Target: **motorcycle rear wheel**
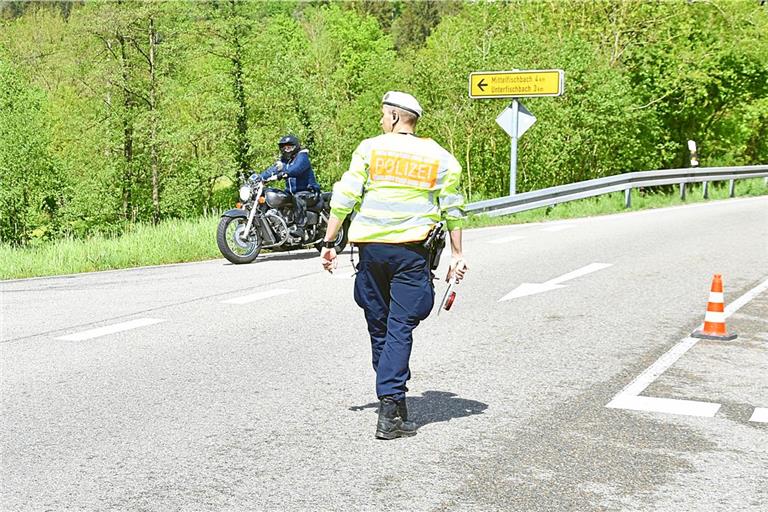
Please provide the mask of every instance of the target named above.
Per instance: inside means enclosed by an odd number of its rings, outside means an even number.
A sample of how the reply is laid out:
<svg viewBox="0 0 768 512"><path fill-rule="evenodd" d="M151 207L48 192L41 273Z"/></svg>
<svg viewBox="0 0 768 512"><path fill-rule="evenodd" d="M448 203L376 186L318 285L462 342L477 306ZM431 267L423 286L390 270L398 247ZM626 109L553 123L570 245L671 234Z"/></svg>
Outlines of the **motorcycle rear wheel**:
<svg viewBox="0 0 768 512"><path fill-rule="evenodd" d="M338 255L343 251L346 246L348 242L348 232L350 223L350 219L348 218L344 220L335 240L335 249ZM323 246L322 240L315 244L315 248L319 251L321 251Z"/></svg>
<svg viewBox="0 0 768 512"><path fill-rule="evenodd" d="M257 258L261 250L262 242L260 235L256 232L250 236L248 240L243 240L241 235L245 228L248 219L245 217L222 217L218 225L216 239L218 247L223 256L229 261L235 264L245 264L250 263Z"/></svg>

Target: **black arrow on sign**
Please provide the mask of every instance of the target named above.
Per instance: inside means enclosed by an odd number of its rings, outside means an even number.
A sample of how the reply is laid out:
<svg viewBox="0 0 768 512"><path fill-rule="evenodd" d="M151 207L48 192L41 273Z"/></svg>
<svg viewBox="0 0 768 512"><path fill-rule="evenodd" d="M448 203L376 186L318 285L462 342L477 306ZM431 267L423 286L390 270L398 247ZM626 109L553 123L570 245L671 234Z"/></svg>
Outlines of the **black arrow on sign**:
<svg viewBox="0 0 768 512"><path fill-rule="evenodd" d="M477 83L478 89L479 87L481 91L484 92L484 88L488 86L488 84L484 82L484 78L483 78Z"/></svg>

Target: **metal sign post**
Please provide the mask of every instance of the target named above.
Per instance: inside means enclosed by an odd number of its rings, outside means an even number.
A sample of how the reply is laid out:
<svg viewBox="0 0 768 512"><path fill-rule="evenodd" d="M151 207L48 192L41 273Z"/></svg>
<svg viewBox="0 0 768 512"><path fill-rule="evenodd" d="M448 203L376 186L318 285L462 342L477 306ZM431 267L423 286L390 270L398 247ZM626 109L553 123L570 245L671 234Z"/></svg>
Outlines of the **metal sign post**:
<svg viewBox="0 0 768 512"><path fill-rule="evenodd" d="M518 118L519 110L519 104L517 99L513 99L511 106L512 110L511 145L510 170L510 178L509 195L512 196L516 194L517 155L518 135L518 126L519 122Z"/></svg>

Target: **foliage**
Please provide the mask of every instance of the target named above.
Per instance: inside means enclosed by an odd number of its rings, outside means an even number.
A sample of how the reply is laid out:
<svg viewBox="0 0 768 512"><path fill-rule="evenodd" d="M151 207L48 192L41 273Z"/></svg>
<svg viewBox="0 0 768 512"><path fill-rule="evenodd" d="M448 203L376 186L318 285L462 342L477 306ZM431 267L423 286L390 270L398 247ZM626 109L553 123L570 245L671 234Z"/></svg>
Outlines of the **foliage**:
<svg viewBox="0 0 768 512"><path fill-rule="evenodd" d="M517 188L519 192L624 172L688 165L687 139L698 141L701 165L755 164L768 162L768 10L752 0L711 0L680 3L633 0L560 0L487 2L433 1L225 1L197 2L1 2L0 7L0 136L0 236L3 243L26 244L49 238L120 234L143 222L214 215L233 204L240 176L267 166L276 158L275 141L285 133L296 133L308 149L321 185L328 190L345 169L356 143L379 132L379 100L385 91L398 88L414 92L427 112L418 130L449 148L464 166L463 191L472 200L506 194L509 188L509 138L493 121L505 106L504 100L472 100L467 97L467 78L470 71L553 68L566 70L565 96L523 100L538 121L519 142Z"/></svg>
<svg viewBox="0 0 768 512"><path fill-rule="evenodd" d="M55 158L49 151L46 113L44 109L45 96L39 91L29 86L20 74L0 58L0 241L15 245L27 242L35 236L39 238L55 227L51 220L61 204L60 185Z"/></svg>

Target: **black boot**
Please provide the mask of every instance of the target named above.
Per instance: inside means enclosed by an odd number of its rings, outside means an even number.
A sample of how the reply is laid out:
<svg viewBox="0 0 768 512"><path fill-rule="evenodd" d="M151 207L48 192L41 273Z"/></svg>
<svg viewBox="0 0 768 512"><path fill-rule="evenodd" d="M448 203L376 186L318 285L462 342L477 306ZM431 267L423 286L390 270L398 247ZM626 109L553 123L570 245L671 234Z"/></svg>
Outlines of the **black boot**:
<svg viewBox="0 0 768 512"><path fill-rule="evenodd" d="M406 401L407 400L403 399L399 401L397 401L397 412L399 416L404 422L408 422L408 413L407 408Z"/></svg>
<svg viewBox="0 0 768 512"><path fill-rule="evenodd" d="M405 404L405 399L397 401L390 396L381 397L377 426L375 437L379 439L384 439L388 440L400 437L412 436L416 434L416 424L408 421L400 415L403 414L407 417L407 410Z"/></svg>

